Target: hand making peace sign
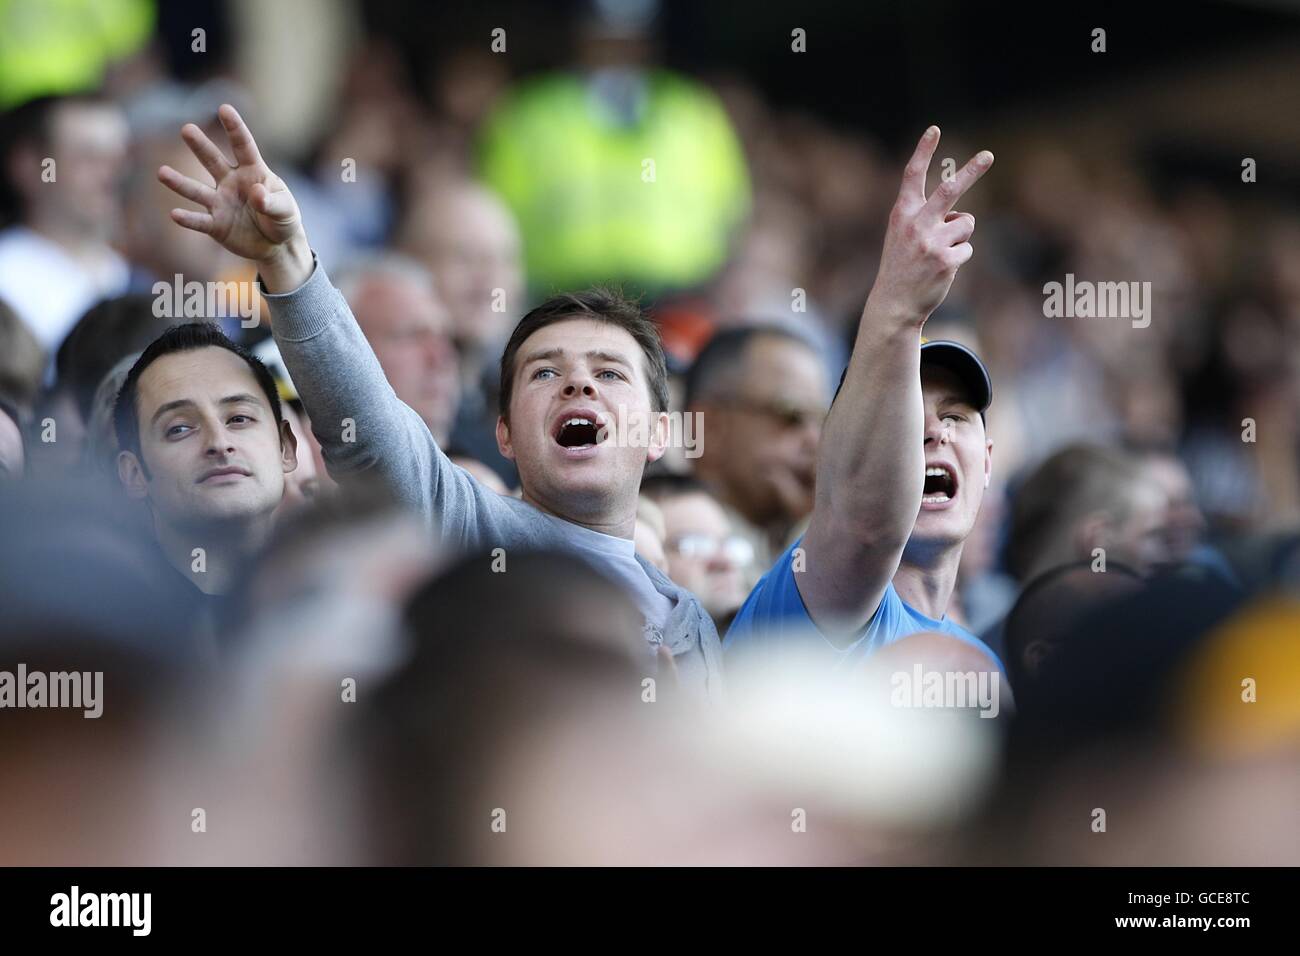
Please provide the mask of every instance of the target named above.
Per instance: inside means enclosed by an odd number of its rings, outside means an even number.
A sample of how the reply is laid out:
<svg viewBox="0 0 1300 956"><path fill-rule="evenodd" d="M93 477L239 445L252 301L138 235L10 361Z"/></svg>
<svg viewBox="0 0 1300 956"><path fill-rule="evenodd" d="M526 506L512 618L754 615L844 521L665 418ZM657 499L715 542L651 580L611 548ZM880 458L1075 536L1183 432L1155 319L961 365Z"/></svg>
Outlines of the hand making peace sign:
<svg viewBox="0 0 1300 956"><path fill-rule="evenodd" d="M891 212L884 242L879 273L869 298L869 307L893 318L923 323L946 296L958 270L972 255L971 239L976 221L972 214L952 211L955 204L993 164L993 154L986 150L977 154L950 180L942 182L928 199L925 193L927 172L940 138L939 128L932 126L925 131L905 169L899 195Z"/></svg>

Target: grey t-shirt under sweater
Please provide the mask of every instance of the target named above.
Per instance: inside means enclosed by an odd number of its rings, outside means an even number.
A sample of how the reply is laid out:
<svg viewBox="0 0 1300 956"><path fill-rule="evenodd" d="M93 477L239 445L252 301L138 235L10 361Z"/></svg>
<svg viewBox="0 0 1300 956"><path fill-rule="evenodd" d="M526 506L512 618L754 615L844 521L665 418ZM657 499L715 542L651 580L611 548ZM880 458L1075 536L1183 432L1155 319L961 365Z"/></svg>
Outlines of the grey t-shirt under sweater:
<svg viewBox="0 0 1300 956"><path fill-rule="evenodd" d="M697 599L635 553L633 542L596 532L544 512L523 501L490 491L446 457L417 413L398 399L342 295L333 287L318 261L311 276L300 288L285 294L265 294L272 315L272 329L286 367L307 410L330 473L338 479L359 471L372 471L385 481L400 503L412 509L450 546L469 551L497 548L524 550L564 550L575 554L626 587L647 620L647 641L665 645L673 655L680 683L718 700L722 692L720 642L712 620Z"/></svg>

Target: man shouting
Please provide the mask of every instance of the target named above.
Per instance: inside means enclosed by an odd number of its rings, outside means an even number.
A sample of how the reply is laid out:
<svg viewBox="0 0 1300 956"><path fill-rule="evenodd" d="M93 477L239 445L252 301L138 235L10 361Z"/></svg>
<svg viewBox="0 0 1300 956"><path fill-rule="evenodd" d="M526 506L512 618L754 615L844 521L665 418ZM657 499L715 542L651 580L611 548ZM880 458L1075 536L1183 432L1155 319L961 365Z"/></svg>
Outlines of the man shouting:
<svg viewBox="0 0 1300 956"><path fill-rule="evenodd" d="M865 307L853 353L823 429L817 468L815 502L808 530L757 585L729 628L726 648L730 656L801 645L836 668L850 667L883 646L920 631L939 631L973 644L997 659L978 639L946 617L964 542L972 530L991 472L992 443L987 437L983 414L991 399L991 384L982 362L969 350L954 342L922 341L923 323L945 298L959 268L972 256L973 215L953 210L959 198L992 166L993 154L982 151L926 198L926 174L939 140L939 129L931 126L923 135L906 169L885 237L880 270Z"/></svg>
<svg viewBox="0 0 1300 956"><path fill-rule="evenodd" d="M645 466L663 456L668 441L667 376L657 329L637 306L601 289L555 296L522 317L502 355L498 441L502 454L518 466L523 500L496 495L448 460L419 416L397 398L342 295L332 286L309 246L296 202L282 180L265 164L247 127L233 106L223 105L218 114L232 147L234 163L193 123L182 128L182 137L212 178L210 185L161 166L159 180L202 210L174 209L171 216L179 225L208 235L228 250L257 264L279 350L307 409L331 474L340 479L364 469L382 476L401 502L416 509L449 545L467 550L504 549L492 556L508 574L510 551L558 549L575 552L628 589L644 615L649 657L670 655L680 684L716 696L720 691L721 650L715 626L698 601L634 552L633 535L639 486Z"/></svg>

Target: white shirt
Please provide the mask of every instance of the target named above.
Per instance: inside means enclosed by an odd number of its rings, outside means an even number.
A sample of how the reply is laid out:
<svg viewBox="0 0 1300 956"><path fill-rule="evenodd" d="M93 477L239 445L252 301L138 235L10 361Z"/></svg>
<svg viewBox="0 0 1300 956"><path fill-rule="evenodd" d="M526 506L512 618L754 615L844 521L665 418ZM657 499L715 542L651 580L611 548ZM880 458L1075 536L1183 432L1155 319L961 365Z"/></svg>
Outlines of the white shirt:
<svg viewBox="0 0 1300 956"><path fill-rule="evenodd" d="M105 245L100 264L93 271L67 253L61 246L22 225L0 231L0 296L32 331L44 349L51 355L84 312L101 299L122 294L128 286L129 266L125 259Z"/></svg>

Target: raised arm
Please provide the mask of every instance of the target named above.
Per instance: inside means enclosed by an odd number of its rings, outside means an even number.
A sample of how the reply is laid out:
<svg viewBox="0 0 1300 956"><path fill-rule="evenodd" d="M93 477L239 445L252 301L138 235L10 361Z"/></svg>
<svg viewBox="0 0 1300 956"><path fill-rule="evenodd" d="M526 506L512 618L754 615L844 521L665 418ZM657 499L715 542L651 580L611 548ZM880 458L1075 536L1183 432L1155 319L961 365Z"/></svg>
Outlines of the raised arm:
<svg viewBox="0 0 1300 956"><path fill-rule="evenodd" d="M165 165L158 170L159 179L177 194L200 205L204 210L173 209L170 216L181 226L209 235L227 250L256 264L270 306L273 330L286 365L302 398L332 474L341 478L352 472L372 470L388 483L399 500L430 517L455 517L458 502L469 492L416 413L397 398L347 304L314 261L295 199L281 179L265 164L250 132L235 108L225 104L217 111L235 157L233 164L197 125L186 124L181 136L212 178L213 184L202 183Z"/></svg>
<svg viewBox="0 0 1300 956"><path fill-rule="evenodd" d="M923 412L920 378L920 340L923 323L945 297L960 266L971 257L974 216L952 211L957 200L992 166L993 154L983 150L926 199L926 174L940 138L938 127L927 128L905 170L898 198L890 214L878 275L866 304L844 382L825 423L818 460L815 506L803 544L806 554L805 570L795 578L812 619L831 637L852 635L870 620L894 574L919 511L924 481Z"/></svg>
<svg viewBox="0 0 1300 956"><path fill-rule="evenodd" d="M305 284L313 270L312 256L297 204L284 182L267 167L247 126L232 105L222 105L217 115L229 138L235 159L233 164L196 124L186 124L180 132L184 141L214 181L214 185L204 184L165 165L159 168L159 180L181 196L204 207L204 211L173 209L170 216L178 225L208 235L232 253L255 263L268 293L288 293Z"/></svg>

